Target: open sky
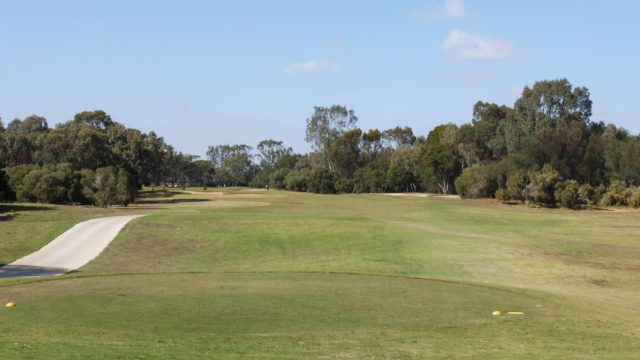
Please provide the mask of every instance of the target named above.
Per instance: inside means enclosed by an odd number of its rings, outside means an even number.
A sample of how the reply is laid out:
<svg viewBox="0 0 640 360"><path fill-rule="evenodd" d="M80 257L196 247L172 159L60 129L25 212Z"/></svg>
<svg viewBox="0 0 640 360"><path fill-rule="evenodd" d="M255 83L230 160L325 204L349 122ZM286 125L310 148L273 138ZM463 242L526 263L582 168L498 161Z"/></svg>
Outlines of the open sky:
<svg viewBox="0 0 640 360"><path fill-rule="evenodd" d="M75 113L85 110L103 109L117 121L146 132L153 130L180 151L204 156L208 145L244 143L254 146L262 139L280 139L300 153L310 150L304 140L306 119L316 106L344 105L356 111L361 129L385 129L401 125L411 126L417 134L425 135L436 125L449 122L460 124L470 121L473 103L480 100L511 106L523 87L539 80L565 78L577 86L589 87L594 105L593 120L615 123L637 134L640 130L640 112L637 89L640 84L640 21L640 2L632 0L600 1L569 0L507 1L476 0L338 1L245 1L67 1L0 0L0 115L5 123L14 118L37 114L47 118L50 126L72 119Z"/></svg>

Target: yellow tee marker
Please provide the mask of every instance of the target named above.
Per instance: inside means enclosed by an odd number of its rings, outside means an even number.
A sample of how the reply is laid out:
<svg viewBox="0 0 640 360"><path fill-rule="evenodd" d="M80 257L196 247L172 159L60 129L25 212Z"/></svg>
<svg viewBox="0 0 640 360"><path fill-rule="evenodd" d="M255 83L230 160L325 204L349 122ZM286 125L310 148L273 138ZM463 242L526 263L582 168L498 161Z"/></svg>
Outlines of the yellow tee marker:
<svg viewBox="0 0 640 360"><path fill-rule="evenodd" d="M497 316L503 315L502 314L502 312L500 311L494 311L492 314L492 315Z"/></svg>
<svg viewBox="0 0 640 360"><path fill-rule="evenodd" d="M5 305L7 308L14 307L17 305L13 302L9 302Z"/></svg>
<svg viewBox="0 0 640 360"><path fill-rule="evenodd" d="M524 313L522 312L507 312L508 315L524 315Z"/></svg>

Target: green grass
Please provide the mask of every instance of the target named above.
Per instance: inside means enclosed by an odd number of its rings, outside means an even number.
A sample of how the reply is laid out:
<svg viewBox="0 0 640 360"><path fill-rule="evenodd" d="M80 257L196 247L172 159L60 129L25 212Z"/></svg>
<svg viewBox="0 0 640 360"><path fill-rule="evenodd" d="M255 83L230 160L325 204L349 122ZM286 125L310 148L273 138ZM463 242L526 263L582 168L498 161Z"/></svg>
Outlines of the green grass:
<svg viewBox="0 0 640 360"><path fill-rule="evenodd" d="M0 338L0 358L121 359L302 359L343 358L366 359L634 359L640 351L638 343L640 295L640 212L542 210L503 205L488 201L461 201L430 198L353 195L332 196L240 189L224 189L224 194L151 193L133 209L151 214L130 223L102 255L76 273L53 280L0 280L0 301L17 301L17 307L0 311L0 333L10 335ZM524 311L524 316L491 316L493 310ZM0 224L11 224L17 217Z"/></svg>

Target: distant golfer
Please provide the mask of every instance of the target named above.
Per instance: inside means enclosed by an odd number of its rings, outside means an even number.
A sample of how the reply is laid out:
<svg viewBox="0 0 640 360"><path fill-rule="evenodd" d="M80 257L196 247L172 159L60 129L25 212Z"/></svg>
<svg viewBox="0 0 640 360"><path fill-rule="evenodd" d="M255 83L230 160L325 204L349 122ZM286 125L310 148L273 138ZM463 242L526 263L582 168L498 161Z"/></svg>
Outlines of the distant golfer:
<svg viewBox="0 0 640 360"><path fill-rule="evenodd" d="M269 184L266 184L265 187L268 192L269 190Z"/></svg>

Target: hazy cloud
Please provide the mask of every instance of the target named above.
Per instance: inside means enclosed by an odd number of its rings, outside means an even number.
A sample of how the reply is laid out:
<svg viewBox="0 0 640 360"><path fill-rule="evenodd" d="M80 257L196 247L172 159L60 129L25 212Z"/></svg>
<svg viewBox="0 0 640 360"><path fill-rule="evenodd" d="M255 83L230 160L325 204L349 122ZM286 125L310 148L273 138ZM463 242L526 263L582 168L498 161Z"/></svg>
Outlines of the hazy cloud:
<svg viewBox="0 0 640 360"><path fill-rule="evenodd" d="M411 20L418 21L427 21L447 19L460 20L468 18L469 14L462 0L444 0L443 4L438 4L431 7L431 9L425 11L413 10L408 14Z"/></svg>
<svg viewBox="0 0 640 360"><path fill-rule="evenodd" d="M442 46L442 50L448 55L453 58L464 60L502 60L524 56L524 51L511 43L501 39L482 35L478 35L466 32L459 29L454 29L445 40Z"/></svg>
<svg viewBox="0 0 640 360"><path fill-rule="evenodd" d="M287 76L299 74L313 73L326 72L335 72L343 70L341 66L330 61L325 59L318 60L312 60L304 62L293 62L286 66L282 73L282 74Z"/></svg>

